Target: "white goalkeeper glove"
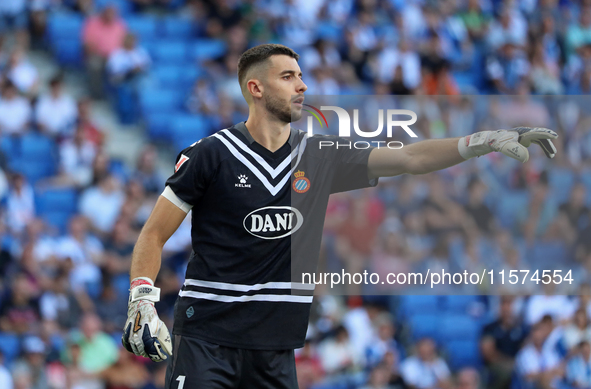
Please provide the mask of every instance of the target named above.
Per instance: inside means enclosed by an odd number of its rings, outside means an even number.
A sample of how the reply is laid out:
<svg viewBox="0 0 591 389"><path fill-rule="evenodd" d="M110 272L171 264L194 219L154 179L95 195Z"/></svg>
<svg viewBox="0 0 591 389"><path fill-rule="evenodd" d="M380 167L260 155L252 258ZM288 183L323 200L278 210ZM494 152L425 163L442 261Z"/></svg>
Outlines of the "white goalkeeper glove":
<svg viewBox="0 0 591 389"><path fill-rule="evenodd" d="M523 163L529 159L529 153L527 149L531 143L535 143L540 146L548 158L553 158L556 153L556 149L551 140L559 137L555 132L546 128L530 127L517 127L510 130L484 131L469 135L461 138L458 143L458 149L460 154L466 159L486 154L495 151L500 152Z"/></svg>
<svg viewBox="0 0 591 389"><path fill-rule="evenodd" d="M138 277L133 280L131 284L128 308L128 317L126 321L122 338L122 344L129 351L139 356L143 356L149 358L153 361L160 362L165 360L172 355L172 344L170 334L165 324L159 318L153 303L160 301L160 289L155 287L151 279L144 277Z"/></svg>

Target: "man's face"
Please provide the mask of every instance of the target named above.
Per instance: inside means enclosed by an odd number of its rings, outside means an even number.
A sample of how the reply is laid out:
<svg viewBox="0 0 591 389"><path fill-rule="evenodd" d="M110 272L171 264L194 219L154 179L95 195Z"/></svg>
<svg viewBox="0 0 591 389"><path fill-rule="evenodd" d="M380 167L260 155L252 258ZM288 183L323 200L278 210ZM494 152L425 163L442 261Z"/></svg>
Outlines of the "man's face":
<svg viewBox="0 0 591 389"><path fill-rule="evenodd" d="M267 111L281 121L287 123L299 120L302 115L303 94L307 88L306 84L302 80L302 75L300 67L295 59L284 55L274 55L269 60L270 64L266 73L266 79L262 80L264 89L263 92L263 100Z"/></svg>

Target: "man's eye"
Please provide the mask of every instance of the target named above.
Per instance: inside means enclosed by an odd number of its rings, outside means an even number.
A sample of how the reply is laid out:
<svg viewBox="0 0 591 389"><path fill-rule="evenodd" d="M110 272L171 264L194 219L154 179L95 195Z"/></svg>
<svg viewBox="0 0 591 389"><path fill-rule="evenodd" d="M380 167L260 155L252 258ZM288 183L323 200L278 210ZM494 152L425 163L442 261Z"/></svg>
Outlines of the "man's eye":
<svg viewBox="0 0 591 389"><path fill-rule="evenodd" d="M289 75L282 77L287 80L291 78L291 76Z"/></svg>

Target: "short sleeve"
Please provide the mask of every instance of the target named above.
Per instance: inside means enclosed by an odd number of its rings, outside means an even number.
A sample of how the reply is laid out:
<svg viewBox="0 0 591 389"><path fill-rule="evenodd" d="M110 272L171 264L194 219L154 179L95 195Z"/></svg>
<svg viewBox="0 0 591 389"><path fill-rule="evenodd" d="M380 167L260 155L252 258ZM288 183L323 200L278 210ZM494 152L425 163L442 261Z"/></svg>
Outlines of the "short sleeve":
<svg viewBox="0 0 591 389"><path fill-rule="evenodd" d="M333 154L333 169L335 169L331 187L331 193L335 193L376 186L379 178L369 179L368 174L368 162L370 153L375 148L371 147L366 149L346 148L339 147ZM352 141L342 138L336 138L335 144L348 144Z"/></svg>
<svg viewBox="0 0 591 389"><path fill-rule="evenodd" d="M183 201L192 206L195 206L204 194L209 184L211 178L214 172L214 166L213 162L209 156L206 148L203 144L204 142L200 141L185 149L177 156L174 168L174 172L167 180L165 186L170 187L174 194Z"/></svg>

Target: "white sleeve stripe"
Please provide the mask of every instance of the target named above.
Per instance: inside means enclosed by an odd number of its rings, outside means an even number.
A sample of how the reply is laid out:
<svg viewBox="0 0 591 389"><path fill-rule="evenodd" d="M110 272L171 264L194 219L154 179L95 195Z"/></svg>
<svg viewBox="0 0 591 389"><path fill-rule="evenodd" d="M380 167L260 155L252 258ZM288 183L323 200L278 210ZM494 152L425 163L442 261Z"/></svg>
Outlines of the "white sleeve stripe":
<svg viewBox="0 0 591 389"><path fill-rule="evenodd" d="M161 195L167 199L172 203L182 210L186 213L187 213L191 210L193 206L185 202L178 197L168 185L164 190Z"/></svg>

